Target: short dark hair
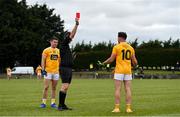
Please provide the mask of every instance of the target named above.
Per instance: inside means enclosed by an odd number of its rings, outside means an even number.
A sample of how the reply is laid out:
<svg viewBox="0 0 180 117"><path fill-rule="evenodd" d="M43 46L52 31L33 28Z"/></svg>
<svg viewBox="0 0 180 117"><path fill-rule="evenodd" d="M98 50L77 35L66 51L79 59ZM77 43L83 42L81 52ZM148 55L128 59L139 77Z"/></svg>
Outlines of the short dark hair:
<svg viewBox="0 0 180 117"><path fill-rule="evenodd" d="M124 38L125 41L127 37L127 34L124 32L118 32L118 37L120 37Z"/></svg>
<svg viewBox="0 0 180 117"><path fill-rule="evenodd" d="M60 40L55 36L54 36L50 38L50 41L55 40Z"/></svg>

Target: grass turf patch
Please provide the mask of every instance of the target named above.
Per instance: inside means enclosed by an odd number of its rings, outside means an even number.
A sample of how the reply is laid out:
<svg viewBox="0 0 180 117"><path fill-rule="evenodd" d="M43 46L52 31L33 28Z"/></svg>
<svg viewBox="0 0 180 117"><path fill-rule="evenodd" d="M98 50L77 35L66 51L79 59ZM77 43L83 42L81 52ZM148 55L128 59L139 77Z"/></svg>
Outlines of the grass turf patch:
<svg viewBox="0 0 180 117"><path fill-rule="evenodd" d="M50 108L50 91L49 96L47 104L47 108L43 109L39 107L41 100L43 85L43 81L35 79L14 79L9 81L5 79L0 79L0 116L22 116L20 115L29 116L89 116L145 116L143 115L150 116L161 116L165 115L174 116L172 115L180 116L180 80L132 80L133 92L133 108L134 112L130 114L125 113L125 101L124 90L122 87L121 104L121 113L111 113L114 106L114 85L112 79L73 79L70 89L67 96L67 105L74 109L71 111L64 111L60 112L55 109ZM60 80L57 89L57 95L60 88ZM58 102L58 94L57 98L56 102Z"/></svg>

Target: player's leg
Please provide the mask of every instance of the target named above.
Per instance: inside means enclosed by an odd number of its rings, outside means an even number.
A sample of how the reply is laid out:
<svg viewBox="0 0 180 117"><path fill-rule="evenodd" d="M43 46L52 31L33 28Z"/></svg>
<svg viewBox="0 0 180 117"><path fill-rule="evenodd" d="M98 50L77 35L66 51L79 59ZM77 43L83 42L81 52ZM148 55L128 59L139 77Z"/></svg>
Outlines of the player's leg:
<svg viewBox="0 0 180 117"><path fill-rule="evenodd" d="M7 78L9 81L11 77L11 73L7 73Z"/></svg>
<svg viewBox="0 0 180 117"><path fill-rule="evenodd" d="M115 106L113 111L111 112L120 112L120 108L119 110L120 106L120 100L121 86L121 82L123 79L124 75L122 74L115 74L114 77L115 93L114 96L115 94Z"/></svg>
<svg viewBox="0 0 180 117"><path fill-rule="evenodd" d="M8 74L7 76L7 80L10 80L10 78Z"/></svg>
<svg viewBox="0 0 180 117"><path fill-rule="evenodd" d="M57 108L56 104L55 103L56 92L56 88L58 83L59 78L59 74L54 74L53 77L52 84L51 97L51 107L53 108Z"/></svg>
<svg viewBox="0 0 180 117"><path fill-rule="evenodd" d="M113 111L111 112L120 112L119 105L120 107L120 95L121 85L121 81L119 80L114 80L115 88L115 95L114 93L115 97L115 106Z"/></svg>
<svg viewBox="0 0 180 117"><path fill-rule="evenodd" d="M43 95L42 98L42 104L40 106L41 108L45 108L46 107L46 103L48 94L48 91L49 85L51 81L51 74L47 74L47 76L45 76L44 81Z"/></svg>
<svg viewBox="0 0 180 117"><path fill-rule="evenodd" d="M132 76L130 75L126 75L125 78L124 83L126 95L126 112L130 113L133 112L131 108L132 98L131 88L131 84Z"/></svg>
<svg viewBox="0 0 180 117"><path fill-rule="evenodd" d="M42 74L40 72L39 79L42 79Z"/></svg>
<svg viewBox="0 0 180 117"><path fill-rule="evenodd" d="M39 79L39 81L42 77L41 73L38 73L37 75L37 79Z"/></svg>
<svg viewBox="0 0 180 117"><path fill-rule="evenodd" d="M37 73L37 79L39 79L39 73Z"/></svg>

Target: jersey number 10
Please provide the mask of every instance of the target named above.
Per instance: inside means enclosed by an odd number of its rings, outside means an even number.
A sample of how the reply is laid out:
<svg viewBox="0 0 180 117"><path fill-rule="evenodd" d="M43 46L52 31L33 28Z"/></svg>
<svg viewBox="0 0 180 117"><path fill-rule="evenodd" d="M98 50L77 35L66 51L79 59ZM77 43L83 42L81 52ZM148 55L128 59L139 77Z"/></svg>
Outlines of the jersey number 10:
<svg viewBox="0 0 180 117"><path fill-rule="evenodd" d="M130 50L126 50L124 49L120 52L122 52L122 60L130 60L131 58L131 51Z"/></svg>

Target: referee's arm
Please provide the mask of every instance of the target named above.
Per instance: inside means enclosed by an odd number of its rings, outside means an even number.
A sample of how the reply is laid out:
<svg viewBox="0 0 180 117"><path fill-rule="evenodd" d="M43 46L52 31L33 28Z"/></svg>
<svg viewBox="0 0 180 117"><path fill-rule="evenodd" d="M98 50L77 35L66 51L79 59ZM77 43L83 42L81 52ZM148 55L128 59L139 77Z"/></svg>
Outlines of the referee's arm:
<svg viewBox="0 0 180 117"><path fill-rule="evenodd" d="M75 21L76 23L73 29L70 34L70 38L73 39L77 31L78 25L79 25L79 21L76 17Z"/></svg>

